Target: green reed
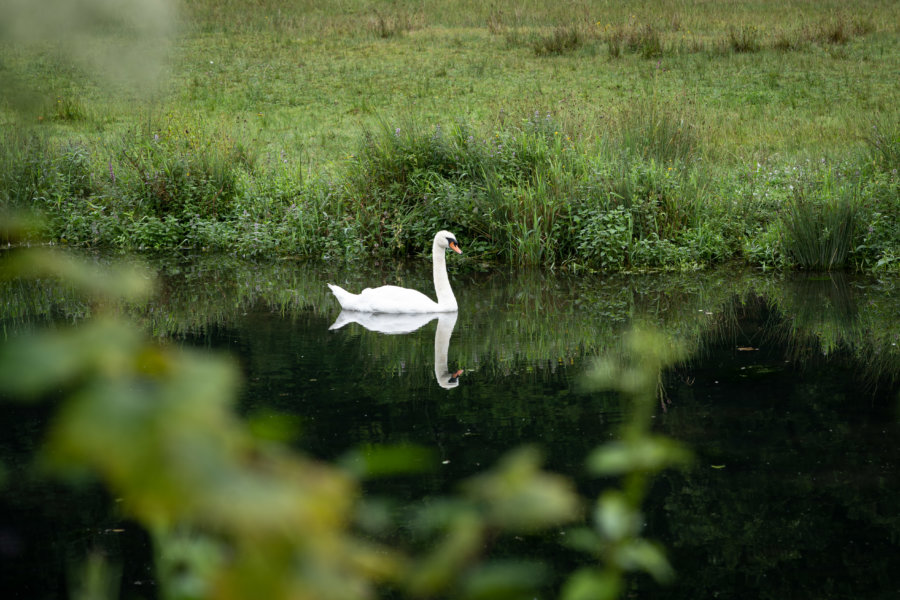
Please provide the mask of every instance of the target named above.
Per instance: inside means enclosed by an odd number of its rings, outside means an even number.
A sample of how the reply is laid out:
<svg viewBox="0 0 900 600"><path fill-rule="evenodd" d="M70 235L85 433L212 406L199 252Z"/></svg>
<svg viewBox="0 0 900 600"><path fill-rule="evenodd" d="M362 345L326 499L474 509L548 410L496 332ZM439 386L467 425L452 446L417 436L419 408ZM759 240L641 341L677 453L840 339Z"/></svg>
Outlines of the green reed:
<svg viewBox="0 0 900 600"><path fill-rule="evenodd" d="M782 243L786 251L800 267L811 269L826 270L841 268L847 264L848 256L853 247L854 237L857 232L858 218L857 198L852 189L835 181L830 174L826 174L825 180L818 189L796 188L792 198L788 201L781 219L782 233Z"/></svg>

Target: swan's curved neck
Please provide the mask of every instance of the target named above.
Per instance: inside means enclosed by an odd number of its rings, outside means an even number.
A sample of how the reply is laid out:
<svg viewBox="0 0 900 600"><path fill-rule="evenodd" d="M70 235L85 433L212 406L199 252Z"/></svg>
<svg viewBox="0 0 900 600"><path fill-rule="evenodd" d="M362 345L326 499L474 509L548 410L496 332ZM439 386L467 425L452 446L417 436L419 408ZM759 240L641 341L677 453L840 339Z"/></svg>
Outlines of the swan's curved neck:
<svg viewBox="0 0 900 600"><path fill-rule="evenodd" d="M446 267L446 260L445 249L439 246L436 239L433 245L433 276L438 305L443 309L450 311L457 311L457 302L450 285Z"/></svg>

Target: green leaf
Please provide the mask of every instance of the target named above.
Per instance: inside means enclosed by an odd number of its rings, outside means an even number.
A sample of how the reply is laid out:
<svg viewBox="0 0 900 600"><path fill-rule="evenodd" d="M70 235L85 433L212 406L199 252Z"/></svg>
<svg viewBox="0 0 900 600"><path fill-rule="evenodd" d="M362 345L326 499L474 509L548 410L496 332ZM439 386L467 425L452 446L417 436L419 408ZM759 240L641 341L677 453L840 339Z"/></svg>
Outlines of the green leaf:
<svg viewBox="0 0 900 600"><path fill-rule="evenodd" d="M466 575L463 582L463 597L472 600L500 600L511 598L534 597L530 592L537 588L547 579L547 567L541 563L532 561L489 563L479 566Z"/></svg>
<svg viewBox="0 0 900 600"><path fill-rule="evenodd" d="M629 537L638 536L641 524L641 514L630 505L621 491L617 490L611 490L604 493L599 499L595 508L594 517L598 528L605 538L615 541L619 541Z"/></svg>
<svg viewBox="0 0 900 600"><path fill-rule="evenodd" d="M656 471L671 466L687 463L690 459L690 453L675 441L661 436L649 436L640 438L608 443L594 450L588 458L588 469L593 475L602 476L617 476L636 471Z"/></svg>
<svg viewBox="0 0 900 600"><path fill-rule="evenodd" d="M541 471L539 467L542 459L534 448L526 447L506 455L494 470L471 479L465 483L469 495L486 504L490 523L502 529L513 531L533 531L572 520L577 515L580 501L570 480L560 475Z"/></svg>
<svg viewBox="0 0 900 600"><path fill-rule="evenodd" d="M594 555L598 555L604 545L603 541L596 531L585 527L579 527L565 532L565 536L561 537L561 543L569 548Z"/></svg>
<svg viewBox="0 0 900 600"><path fill-rule="evenodd" d="M249 430L257 439L280 442L288 442L296 440L301 430L301 419L295 415L284 414L269 410L261 410L253 413L247 417L247 425Z"/></svg>
<svg viewBox="0 0 900 600"><path fill-rule="evenodd" d="M561 596L562 600L613 600L619 597L622 587L621 577L616 573L609 571L601 571L595 568L582 568L569 577L563 587Z"/></svg>
<svg viewBox="0 0 900 600"><path fill-rule="evenodd" d="M640 569L650 574L657 582L664 583L671 581L674 577L674 572L660 547L645 539L636 539L616 549L614 555L616 562L623 568L630 570Z"/></svg>
<svg viewBox="0 0 900 600"><path fill-rule="evenodd" d="M74 286L79 292L96 298L137 300L145 297L152 291L154 280L152 273L144 267L135 263L130 264L119 262L100 267L57 251L42 248L16 254L4 267L2 275L11 276L46 277L57 277Z"/></svg>
<svg viewBox="0 0 900 600"><path fill-rule="evenodd" d="M131 370L136 365L128 363L140 347L140 335L136 330L110 321L99 320L79 328L63 332L46 333L16 339L0 347L0 390L15 397L26 399L32 399L86 375L97 373L114 374Z"/></svg>
<svg viewBox="0 0 900 600"><path fill-rule="evenodd" d="M446 537L441 540L424 559L420 560L411 568L408 583L410 594L418 596L430 596L447 586L460 571L477 553L482 548L484 526L480 518L472 512L459 514L448 527Z"/></svg>
<svg viewBox="0 0 900 600"><path fill-rule="evenodd" d="M373 445L360 448L350 452L341 459L340 463L346 470L360 478L373 478L418 473L433 470L436 464L434 452L427 448L411 444L397 444L395 445Z"/></svg>

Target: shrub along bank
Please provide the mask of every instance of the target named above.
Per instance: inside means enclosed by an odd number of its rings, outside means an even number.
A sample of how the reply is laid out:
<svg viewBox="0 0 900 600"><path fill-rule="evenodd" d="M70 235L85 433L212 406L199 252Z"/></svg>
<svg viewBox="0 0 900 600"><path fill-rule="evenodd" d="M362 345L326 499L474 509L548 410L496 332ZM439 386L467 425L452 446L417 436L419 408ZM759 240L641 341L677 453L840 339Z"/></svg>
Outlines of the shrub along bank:
<svg viewBox="0 0 900 600"><path fill-rule="evenodd" d="M18 130L4 134L0 192L7 207L37 211L47 220L46 235L61 243L135 250L197 249L246 255L295 256L326 260L400 257L425 252L434 230L448 227L465 242L468 260L564 268L606 270L686 270L737 259L764 268L852 269L897 272L900 268L900 183L897 172L900 143L897 123L877 122L863 151L847 159L809 159L793 163L714 168L699 158L695 136L678 115L652 105L637 118L623 118L615 134L589 147L547 114L536 113L484 135L465 122L428 127L415 123L386 124L362 133L355 152L326 174L304 178L285 161L264 161L229 136L202 137L177 126L130 131L116 147L100 150L75 143L60 145Z"/></svg>

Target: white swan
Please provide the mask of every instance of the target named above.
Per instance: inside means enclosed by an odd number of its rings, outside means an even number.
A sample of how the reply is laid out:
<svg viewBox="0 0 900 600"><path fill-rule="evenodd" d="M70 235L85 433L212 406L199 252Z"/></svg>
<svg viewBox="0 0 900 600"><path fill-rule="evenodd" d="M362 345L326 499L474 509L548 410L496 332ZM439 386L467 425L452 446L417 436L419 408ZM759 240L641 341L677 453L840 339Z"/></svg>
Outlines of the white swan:
<svg viewBox="0 0 900 600"><path fill-rule="evenodd" d="M431 313L454 312L458 310L457 302L451 288L446 269L445 250L448 248L461 255L461 251L454 235L447 231L440 231L435 236L433 244L433 276L437 302L417 290L388 285L375 288L366 288L359 294L353 294L334 284L328 284L343 310L376 313Z"/></svg>

